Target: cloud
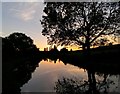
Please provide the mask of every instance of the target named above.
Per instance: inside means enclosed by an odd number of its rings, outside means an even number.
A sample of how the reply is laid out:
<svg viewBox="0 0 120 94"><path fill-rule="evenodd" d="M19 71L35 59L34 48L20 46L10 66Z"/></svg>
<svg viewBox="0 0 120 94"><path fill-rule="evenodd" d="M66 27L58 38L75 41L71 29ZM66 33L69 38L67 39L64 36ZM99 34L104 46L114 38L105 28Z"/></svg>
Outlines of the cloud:
<svg viewBox="0 0 120 94"><path fill-rule="evenodd" d="M17 3L18 6L13 7L15 8L10 9L14 15L15 16L20 19L25 20L23 21L28 21L34 19L34 17L38 9L38 7L39 3L29 2L30 3L26 2L28 3L22 2L21 3Z"/></svg>
<svg viewBox="0 0 120 94"><path fill-rule="evenodd" d="M21 11L16 13L16 16L20 18L25 21L32 20L34 17L34 15L36 11L34 10L29 10L31 11L26 10L25 11Z"/></svg>

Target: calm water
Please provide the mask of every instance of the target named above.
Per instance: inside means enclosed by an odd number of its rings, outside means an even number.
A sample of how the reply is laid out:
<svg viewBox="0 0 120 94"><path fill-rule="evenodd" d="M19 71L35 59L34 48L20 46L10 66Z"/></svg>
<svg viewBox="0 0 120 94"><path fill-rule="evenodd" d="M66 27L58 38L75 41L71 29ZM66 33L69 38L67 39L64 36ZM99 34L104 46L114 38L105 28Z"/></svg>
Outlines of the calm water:
<svg viewBox="0 0 120 94"><path fill-rule="evenodd" d="M73 65L68 64L66 65L61 61L57 60L55 64L54 61L52 61L48 59L47 61L42 60L42 61L39 62L39 65L36 69L32 74L32 78L25 84L24 84L22 88L21 86L21 91L24 92L53 92L54 90L55 83L58 79L62 79L63 77L68 78L70 78L78 80L88 80L88 78L86 70L83 69ZM110 87L108 91L111 92L119 92L120 94L120 75L111 75L113 76L108 75L107 80L108 81L114 81L114 84L109 85L109 87ZM103 77L99 75L96 74L95 77L96 77L96 81L99 81L103 80Z"/></svg>

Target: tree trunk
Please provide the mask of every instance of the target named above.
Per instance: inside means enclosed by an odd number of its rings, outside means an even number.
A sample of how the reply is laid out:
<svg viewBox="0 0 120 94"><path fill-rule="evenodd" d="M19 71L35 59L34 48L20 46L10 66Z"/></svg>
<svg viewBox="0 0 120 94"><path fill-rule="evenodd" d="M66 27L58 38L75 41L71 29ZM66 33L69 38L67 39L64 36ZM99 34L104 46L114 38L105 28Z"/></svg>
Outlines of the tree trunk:
<svg viewBox="0 0 120 94"><path fill-rule="evenodd" d="M88 42L86 42L85 46L84 55L85 63L91 62L90 61L90 43Z"/></svg>
<svg viewBox="0 0 120 94"><path fill-rule="evenodd" d="M94 70L91 70L91 65L89 65L90 63L90 41L89 36L86 40L85 55L86 53L85 57L86 55L85 59L86 57L86 62L88 65L88 74L89 88L90 94L97 94L98 92L97 93L96 82L95 74Z"/></svg>
<svg viewBox="0 0 120 94"><path fill-rule="evenodd" d="M86 44L86 49L88 56L90 53L90 46L89 39Z"/></svg>
<svg viewBox="0 0 120 94"><path fill-rule="evenodd" d="M82 50L85 51L85 44L82 45Z"/></svg>

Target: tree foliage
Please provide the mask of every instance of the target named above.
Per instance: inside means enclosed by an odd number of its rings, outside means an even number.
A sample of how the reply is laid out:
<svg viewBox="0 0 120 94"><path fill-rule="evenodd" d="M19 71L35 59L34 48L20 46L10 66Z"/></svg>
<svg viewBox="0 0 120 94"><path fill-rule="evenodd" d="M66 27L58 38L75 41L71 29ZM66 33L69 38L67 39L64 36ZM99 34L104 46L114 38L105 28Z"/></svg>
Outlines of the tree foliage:
<svg viewBox="0 0 120 94"><path fill-rule="evenodd" d="M72 45L72 44L80 46L82 45L83 48L90 48L91 44L92 45L98 44L97 45L101 44L101 42L106 42L109 40L104 36L111 35L118 35L116 34L120 33L120 2L46 2L45 5L46 5L43 11L44 11L45 15L42 16L43 19L41 20L42 28L43 26L42 34L47 37L48 41L48 44L67 45Z"/></svg>
<svg viewBox="0 0 120 94"><path fill-rule="evenodd" d="M59 51L62 52L68 52L68 49L64 48L63 48Z"/></svg>
<svg viewBox="0 0 120 94"><path fill-rule="evenodd" d="M13 55L14 53L15 55L15 50L11 42L5 38L2 38L2 53L3 57L8 57Z"/></svg>
<svg viewBox="0 0 120 94"><path fill-rule="evenodd" d="M4 38L2 38L2 43L3 55L3 59L6 60L6 58L9 58L17 56L19 57L22 56L29 56L33 57L33 53L34 55L39 53L39 49L36 47L37 46L33 44L33 40L29 37L22 33L15 33L17 32L13 33L8 36Z"/></svg>
<svg viewBox="0 0 120 94"><path fill-rule="evenodd" d="M8 39L12 44L12 45L16 51L24 51L29 50L37 47L33 44L33 40L29 37L22 33L13 33L11 34L7 37L5 38Z"/></svg>

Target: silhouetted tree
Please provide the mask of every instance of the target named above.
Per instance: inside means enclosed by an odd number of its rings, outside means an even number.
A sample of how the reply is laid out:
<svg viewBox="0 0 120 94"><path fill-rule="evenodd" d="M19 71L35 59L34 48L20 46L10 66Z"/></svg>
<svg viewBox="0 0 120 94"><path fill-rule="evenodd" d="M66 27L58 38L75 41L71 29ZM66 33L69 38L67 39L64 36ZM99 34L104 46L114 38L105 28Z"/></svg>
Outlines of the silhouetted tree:
<svg viewBox="0 0 120 94"><path fill-rule="evenodd" d="M48 44L66 45L70 45L74 44L80 46L82 45L82 48L86 50L89 50L91 45L104 45L104 43L108 41L108 38L105 38L105 36L110 35L117 35L118 33L120 34L119 30L120 24L120 2L45 2L46 5L43 11L46 14L41 17L43 18L41 22L43 28L42 33L42 34L48 38Z"/></svg>
<svg viewBox="0 0 120 94"><path fill-rule="evenodd" d="M50 50L49 54L47 54L47 55L49 59L54 60L54 62L55 64L58 58L59 52L56 46L54 44L54 48Z"/></svg>
<svg viewBox="0 0 120 94"><path fill-rule="evenodd" d="M68 52L68 49L64 48L63 48L59 51L62 52Z"/></svg>
<svg viewBox="0 0 120 94"><path fill-rule="evenodd" d="M2 52L3 60L6 60L6 57L12 58L10 57L14 56L15 52L15 50L12 44L8 39L4 38L2 38Z"/></svg>
<svg viewBox="0 0 120 94"><path fill-rule="evenodd" d="M49 51L58 51L57 47L54 45L54 48Z"/></svg>
<svg viewBox="0 0 120 94"><path fill-rule="evenodd" d="M31 51L31 53L39 51L36 46L36 45L33 44L33 40L29 37L22 33L13 33L11 34L7 37L6 38L7 40L11 42L13 47L14 47L15 51L24 53L25 55L25 53L30 54Z"/></svg>

